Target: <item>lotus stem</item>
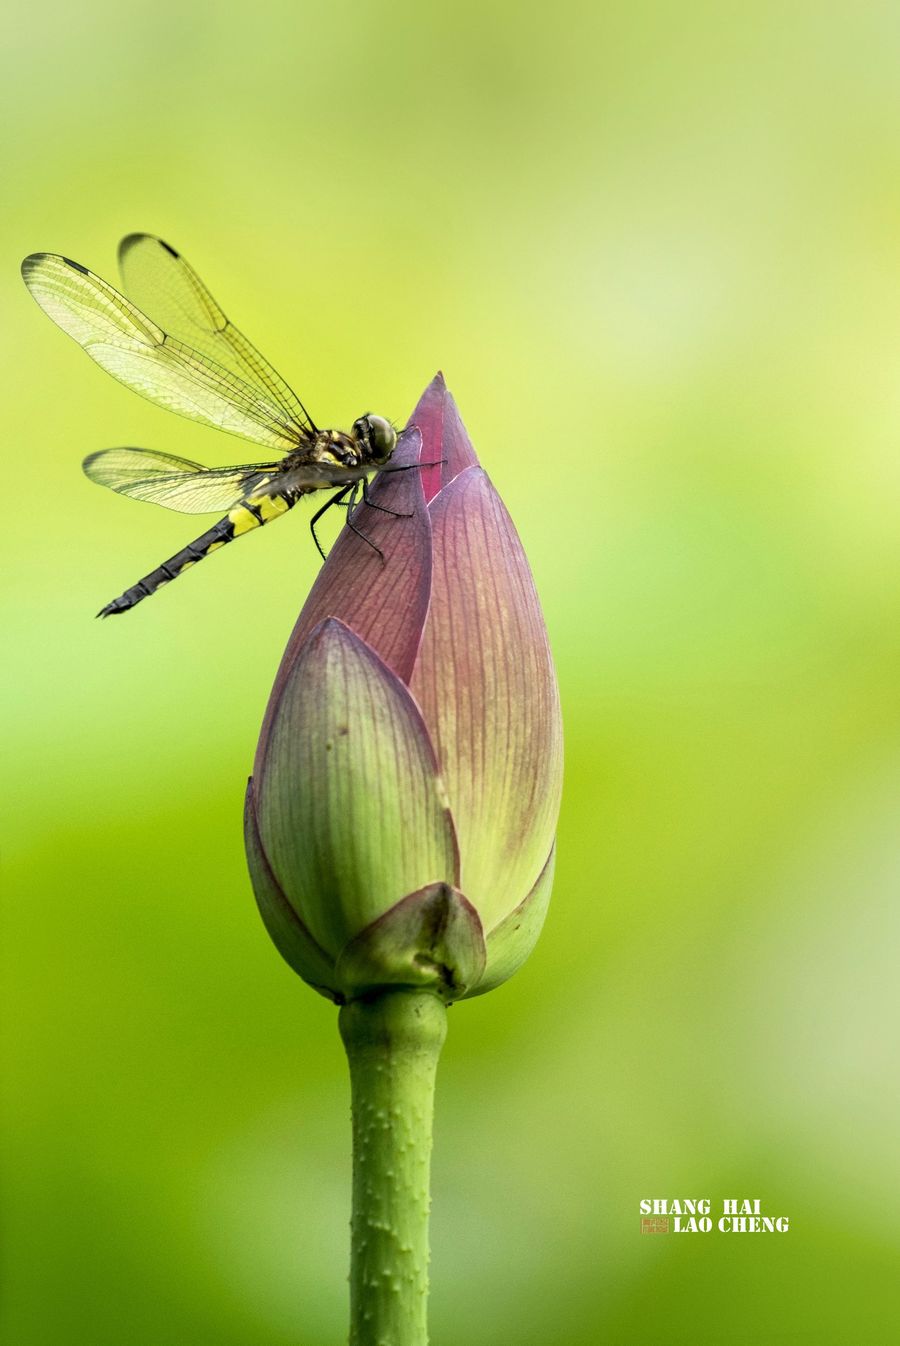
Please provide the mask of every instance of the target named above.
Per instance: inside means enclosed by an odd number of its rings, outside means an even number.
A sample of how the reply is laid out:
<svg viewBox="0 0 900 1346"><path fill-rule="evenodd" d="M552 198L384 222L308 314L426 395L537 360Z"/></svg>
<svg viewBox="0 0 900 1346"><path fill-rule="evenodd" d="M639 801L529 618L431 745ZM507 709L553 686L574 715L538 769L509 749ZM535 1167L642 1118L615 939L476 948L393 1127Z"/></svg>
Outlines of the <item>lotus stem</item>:
<svg viewBox="0 0 900 1346"><path fill-rule="evenodd" d="M430 1179L434 1093L437 1063L446 1034L446 1006L433 992L399 989L345 1004L340 1011L340 1029L349 1061L351 1084L353 1152L350 1295L350 1346L427 1346Z"/></svg>

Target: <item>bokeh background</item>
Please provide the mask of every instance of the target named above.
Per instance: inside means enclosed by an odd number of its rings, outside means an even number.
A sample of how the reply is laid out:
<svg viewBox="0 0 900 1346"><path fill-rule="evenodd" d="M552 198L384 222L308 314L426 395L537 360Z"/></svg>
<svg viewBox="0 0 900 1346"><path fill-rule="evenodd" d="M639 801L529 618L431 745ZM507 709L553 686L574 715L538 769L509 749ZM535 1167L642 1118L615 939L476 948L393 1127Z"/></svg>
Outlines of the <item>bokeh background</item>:
<svg viewBox="0 0 900 1346"><path fill-rule="evenodd" d="M558 662L567 731L567 777L552 916L532 962L500 992L454 1009L439 1085L434 1180L432 1325L436 1346L889 1341L898 1338L896 1031L900 638L900 17L888 3L614 4L257 4L43 7L14 2L5 22L0 103L5 165L0 242L5 676L3 1346L322 1346L344 1339L349 1178L348 1090L333 1008L297 982L265 939L245 874L239 816L254 743L280 653L318 565L301 514L226 551L119 622L94 623L96 609L192 537L192 520L100 493L79 472L85 453L124 442L221 462L245 461L248 446L154 409L95 368L34 306L17 277L21 256L60 249L112 279L117 238L139 228L170 238L326 425L373 409L403 420L437 367L443 367L481 457L508 504L530 554ZM753 1197L792 1222L788 1235L641 1237L642 1197Z"/></svg>

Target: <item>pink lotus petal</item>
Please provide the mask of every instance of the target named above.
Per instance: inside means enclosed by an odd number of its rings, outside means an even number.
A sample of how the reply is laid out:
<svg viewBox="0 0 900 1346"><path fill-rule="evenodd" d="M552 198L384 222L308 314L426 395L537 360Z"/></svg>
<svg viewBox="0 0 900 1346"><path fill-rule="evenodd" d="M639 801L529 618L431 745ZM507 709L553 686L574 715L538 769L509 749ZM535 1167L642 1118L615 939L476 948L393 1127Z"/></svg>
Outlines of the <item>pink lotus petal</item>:
<svg viewBox="0 0 900 1346"><path fill-rule="evenodd" d="M424 392L410 418L410 425L418 426L423 439L422 461L438 464L421 471L426 502L430 502L442 488L467 468L478 464L478 460L461 419L456 404L445 383L443 375L439 372Z"/></svg>
<svg viewBox="0 0 900 1346"><path fill-rule="evenodd" d="M500 498L480 467L469 467L444 488L431 504L434 556L431 605L411 684L438 752L456 826L462 860L461 886L489 931L533 888L553 843L561 792L562 742L558 689L540 607L523 548Z"/></svg>
<svg viewBox="0 0 900 1346"><path fill-rule="evenodd" d="M403 681L408 682L419 645L429 599L431 580L431 526L424 499L419 458L422 437L416 428L404 430L388 466L376 479L370 493L377 505L412 516L397 518L362 505L353 521L382 552L385 561L361 538L345 527L333 546L302 609L289 640L274 683L260 736L255 769L257 773L268 736L271 714L307 635L324 618L334 616L355 631Z"/></svg>

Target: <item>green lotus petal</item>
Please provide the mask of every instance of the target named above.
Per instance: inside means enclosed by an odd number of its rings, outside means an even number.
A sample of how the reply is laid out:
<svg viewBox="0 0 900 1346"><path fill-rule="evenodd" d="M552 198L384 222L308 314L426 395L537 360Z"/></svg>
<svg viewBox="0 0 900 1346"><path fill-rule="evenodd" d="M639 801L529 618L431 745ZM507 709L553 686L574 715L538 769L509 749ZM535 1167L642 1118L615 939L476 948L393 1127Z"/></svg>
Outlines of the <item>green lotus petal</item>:
<svg viewBox="0 0 900 1346"><path fill-rule="evenodd" d="M437 882L407 896L351 941L337 959L336 975L343 994L349 1001L388 986L431 987L448 1002L462 997L470 986L477 984L484 973L486 953L482 928L477 913L465 897L450 885Z"/></svg>
<svg viewBox="0 0 900 1346"><path fill-rule="evenodd" d="M410 684L438 751L462 854L460 886L476 908L486 929L494 928L531 891L546 862L556 830L562 781L562 733L557 685L542 614L524 551L502 502L481 468L469 467L443 488L430 504L433 542L432 603Z"/></svg>
<svg viewBox="0 0 900 1346"><path fill-rule="evenodd" d="M315 941L287 900L273 874L259 836L251 780L248 784L245 805L245 843L249 870L256 901L266 929L282 957L305 981L327 998L340 1003L342 998L337 990L334 962Z"/></svg>
<svg viewBox="0 0 900 1346"><path fill-rule="evenodd" d="M344 945L410 892L436 882L458 884L458 860L454 829L434 751L420 713L405 685L364 641L333 617L316 626L297 655L273 712L270 731L255 788L260 837L276 881L312 936L327 953L337 956Z"/></svg>
<svg viewBox="0 0 900 1346"><path fill-rule="evenodd" d="M470 998L493 989L513 975L524 963L532 951L542 930L550 900L555 866L555 844L539 877L530 893L486 938L486 965L482 978L465 993Z"/></svg>

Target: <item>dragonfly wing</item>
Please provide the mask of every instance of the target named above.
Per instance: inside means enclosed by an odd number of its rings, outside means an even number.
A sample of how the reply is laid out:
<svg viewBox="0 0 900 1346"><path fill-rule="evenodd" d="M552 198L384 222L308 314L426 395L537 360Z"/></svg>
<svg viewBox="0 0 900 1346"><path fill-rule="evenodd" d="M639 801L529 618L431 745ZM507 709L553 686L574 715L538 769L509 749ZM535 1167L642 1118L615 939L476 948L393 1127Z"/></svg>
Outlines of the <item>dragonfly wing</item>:
<svg viewBox="0 0 900 1346"><path fill-rule="evenodd" d="M220 468L210 468L172 455L135 448L114 448L91 454L84 460L83 469L89 479L123 495L157 504L182 513L197 514L227 511L250 494L264 490L278 473L278 464L262 464Z"/></svg>
<svg viewBox="0 0 900 1346"><path fill-rule="evenodd" d="M262 395L280 407L284 418L308 433L314 433L315 427L298 397L284 380L226 316L194 270L170 245L153 235L137 233L126 236L119 245L119 265L126 293L135 304L174 337L204 354L260 391Z"/></svg>
<svg viewBox="0 0 900 1346"><path fill-rule="evenodd" d="M273 399L199 351L167 333L106 282L77 263L58 255L41 253L29 256L22 264L23 279L35 299L53 321L78 342L87 354L117 379L151 401L188 418L224 430L285 453L305 440L305 433L286 419L283 408Z"/></svg>

